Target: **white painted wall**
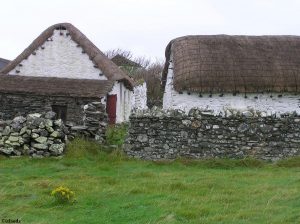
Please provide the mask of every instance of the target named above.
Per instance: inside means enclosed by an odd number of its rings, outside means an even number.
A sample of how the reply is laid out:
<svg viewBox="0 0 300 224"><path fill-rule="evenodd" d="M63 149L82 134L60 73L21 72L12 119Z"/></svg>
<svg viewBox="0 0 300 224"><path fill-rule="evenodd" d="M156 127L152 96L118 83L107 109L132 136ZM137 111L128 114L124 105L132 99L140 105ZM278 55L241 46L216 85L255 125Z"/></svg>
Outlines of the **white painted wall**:
<svg viewBox="0 0 300 224"><path fill-rule="evenodd" d="M109 93L109 95L112 95L116 94L117 96L116 118L116 123L120 123L129 121L129 117L133 109L137 109L142 110L147 108L147 91L146 82L141 85L134 87L134 91L131 91L125 87L123 83L119 82L115 82L113 88Z"/></svg>
<svg viewBox="0 0 300 224"><path fill-rule="evenodd" d="M126 88L122 82L116 82L113 87L113 88L109 93L109 95L113 95L116 94L117 96L116 116L116 123L121 123L129 120L129 118L131 111L132 107L132 103L131 99L132 99L133 92Z"/></svg>
<svg viewBox="0 0 300 224"><path fill-rule="evenodd" d="M94 68L93 62L91 61L86 53L82 53L83 49L81 47L77 47L77 43L72 40L71 37L66 35L67 30L54 30L53 36L48 39L52 39L54 41L47 41L42 45L43 49L40 46L39 49L35 51L37 55L31 55L25 60L21 61L22 66L15 66L17 67L8 73L14 75L46 77L74 78L75 79L87 79L108 80L104 75L100 76L103 72L98 68ZM61 31L64 35L59 35ZM19 73L15 72L19 69Z"/></svg>
<svg viewBox="0 0 300 224"><path fill-rule="evenodd" d="M143 84L139 85L134 87L134 93L132 99L132 109L141 110L147 109L147 86L145 81Z"/></svg>
<svg viewBox="0 0 300 224"><path fill-rule="evenodd" d="M226 94L222 97L219 96L219 94L214 94L209 98L209 94L205 94L201 97L199 97L199 94L193 93L189 96L186 91L181 94L174 90L173 85L173 69L169 69L173 67L172 63L170 63L167 78L165 91L163 99L163 109L179 109L183 110L187 112L192 108L198 108L206 110L213 110L215 114L225 113L226 109L234 109L240 111L252 110L257 111L264 112L268 115L275 114L280 114L294 112L294 111L300 114L300 95L286 94L282 94L282 97L278 97L279 93L257 94L248 94L246 99L244 94L241 94L234 96L231 94Z"/></svg>

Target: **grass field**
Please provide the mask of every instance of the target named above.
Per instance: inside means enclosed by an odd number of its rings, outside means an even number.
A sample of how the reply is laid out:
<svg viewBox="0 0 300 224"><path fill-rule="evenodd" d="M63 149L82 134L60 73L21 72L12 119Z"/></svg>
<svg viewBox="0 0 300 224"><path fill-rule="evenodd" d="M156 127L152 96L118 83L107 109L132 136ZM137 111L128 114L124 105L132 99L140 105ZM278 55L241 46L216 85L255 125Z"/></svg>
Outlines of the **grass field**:
<svg viewBox="0 0 300 224"><path fill-rule="evenodd" d="M152 162L132 160L128 159L119 152L104 152L94 143L77 140L69 145L67 155L61 159L36 159L22 158L14 159L0 158L0 218L21 219L22 223L119 223L241 223L300 223L300 159L296 158L275 164L268 164L249 159L245 160L207 160L203 161L179 160L172 162ZM61 205L56 203L50 195L51 190L59 186L65 186L76 192L76 200L74 204Z"/></svg>

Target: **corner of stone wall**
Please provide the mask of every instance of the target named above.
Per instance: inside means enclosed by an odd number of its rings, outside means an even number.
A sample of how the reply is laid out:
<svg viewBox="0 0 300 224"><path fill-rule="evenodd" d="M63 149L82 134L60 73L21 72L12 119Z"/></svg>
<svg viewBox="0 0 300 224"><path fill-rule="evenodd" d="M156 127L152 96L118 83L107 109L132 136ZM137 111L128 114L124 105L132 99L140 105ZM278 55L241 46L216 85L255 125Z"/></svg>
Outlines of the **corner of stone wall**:
<svg viewBox="0 0 300 224"><path fill-rule="evenodd" d="M105 141L105 135L106 129L108 125L108 118L107 114L105 110L105 105L100 102L91 102L87 104L82 106L83 110L83 125L79 126L70 126L71 136L73 138L76 136L83 135L83 136L95 139L97 142L102 143Z"/></svg>

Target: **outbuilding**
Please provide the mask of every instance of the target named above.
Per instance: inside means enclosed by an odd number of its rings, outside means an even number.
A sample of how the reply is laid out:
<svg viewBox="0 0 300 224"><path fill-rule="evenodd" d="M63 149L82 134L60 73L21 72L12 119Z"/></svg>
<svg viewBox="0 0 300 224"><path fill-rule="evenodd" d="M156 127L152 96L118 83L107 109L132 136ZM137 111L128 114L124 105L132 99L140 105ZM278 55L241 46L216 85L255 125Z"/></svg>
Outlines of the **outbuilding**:
<svg viewBox="0 0 300 224"><path fill-rule="evenodd" d="M131 78L108 58L82 33L70 23L60 23L52 26L47 29L30 44L19 56L0 71L0 111L5 118L11 118L17 115L22 115L32 112L40 112L51 109L53 110L66 121L71 121L77 123L82 123L82 113L84 105L95 100L101 102L103 110L107 111L110 123L119 123L128 120L131 110L131 99L133 92L133 82Z"/></svg>

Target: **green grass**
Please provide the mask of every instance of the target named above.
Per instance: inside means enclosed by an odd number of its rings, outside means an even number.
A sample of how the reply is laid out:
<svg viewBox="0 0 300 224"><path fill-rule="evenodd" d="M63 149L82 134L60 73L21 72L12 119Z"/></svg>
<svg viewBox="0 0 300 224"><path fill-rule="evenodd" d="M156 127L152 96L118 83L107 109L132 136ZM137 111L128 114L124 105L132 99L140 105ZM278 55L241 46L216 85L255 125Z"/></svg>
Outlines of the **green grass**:
<svg viewBox="0 0 300 224"><path fill-rule="evenodd" d="M61 159L36 159L22 158L14 159L0 158L0 219L7 218L21 218L22 223L118 223L238 223L300 223L300 158L283 161L276 164L267 164L253 159L237 160L208 160L198 161L179 159L173 162L163 161L157 162L130 160L119 151L105 152L96 143L76 140L69 145L67 155ZM76 204L58 205L50 195L51 190L61 185L68 187L76 193Z"/></svg>

